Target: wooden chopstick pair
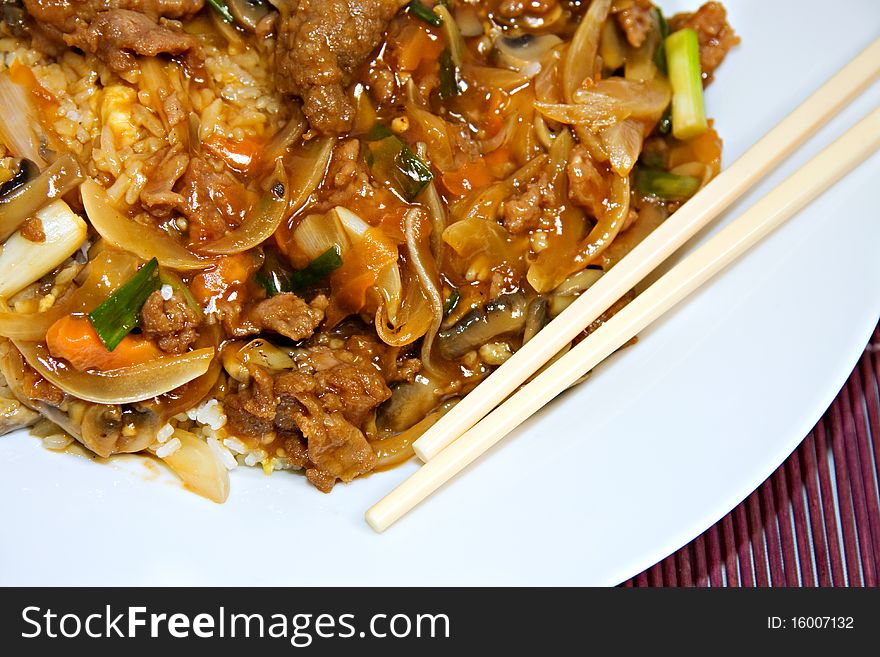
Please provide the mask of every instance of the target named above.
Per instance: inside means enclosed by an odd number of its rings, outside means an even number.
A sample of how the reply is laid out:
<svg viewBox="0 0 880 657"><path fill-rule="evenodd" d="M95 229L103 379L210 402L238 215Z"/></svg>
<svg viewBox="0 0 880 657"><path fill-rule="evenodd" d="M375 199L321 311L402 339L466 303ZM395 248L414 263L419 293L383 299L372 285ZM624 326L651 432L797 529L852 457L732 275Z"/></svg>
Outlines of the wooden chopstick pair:
<svg viewBox="0 0 880 657"><path fill-rule="evenodd" d="M597 317L709 223L870 84L880 73L880 42L879 38L660 226L621 261L420 438L414 445L416 454L427 463L366 513L366 521L378 532L387 528L597 364L757 243L880 147L880 108L874 111L682 262L669 271L593 333L496 409L491 411Z"/></svg>

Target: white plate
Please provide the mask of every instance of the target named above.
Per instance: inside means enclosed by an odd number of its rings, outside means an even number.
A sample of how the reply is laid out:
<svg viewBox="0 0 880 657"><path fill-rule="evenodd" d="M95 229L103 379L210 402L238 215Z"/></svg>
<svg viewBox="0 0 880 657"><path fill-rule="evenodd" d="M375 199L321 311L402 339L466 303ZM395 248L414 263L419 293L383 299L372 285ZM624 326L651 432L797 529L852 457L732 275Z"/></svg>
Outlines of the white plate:
<svg viewBox="0 0 880 657"><path fill-rule="evenodd" d="M108 465L45 451L37 439L21 434L0 439L0 584L182 585L285 584L297 585L616 584L660 560L713 524L767 478L805 436L841 387L880 315L880 224L876 202L880 156L875 156L708 287L642 335L638 345L619 354L584 385L564 395L456 481L381 537L362 522L363 510L413 471L413 463L321 495L296 476L236 470L229 501L220 507L186 492L166 476L154 477L136 456ZM874 0L835 2L729 0L730 19L743 41L720 70L706 102L725 143L725 161L730 162L880 33L880 4ZM880 101L880 86L875 86L738 207L745 207ZM695 7L695 2L665 2L666 8Z"/></svg>

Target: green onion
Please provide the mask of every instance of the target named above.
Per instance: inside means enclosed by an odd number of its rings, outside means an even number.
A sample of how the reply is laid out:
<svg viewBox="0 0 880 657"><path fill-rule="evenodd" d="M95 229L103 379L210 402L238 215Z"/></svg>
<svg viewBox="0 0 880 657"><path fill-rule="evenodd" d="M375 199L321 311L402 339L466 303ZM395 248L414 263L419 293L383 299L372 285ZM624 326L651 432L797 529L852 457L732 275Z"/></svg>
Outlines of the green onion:
<svg viewBox="0 0 880 657"><path fill-rule="evenodd" d="M161 287L157 259L153 258L145 265L128 281L119 288L99 306L89 314L89 318L97 334L108 350L112 351L138 323L140 311L149 296Z"/></svg>
<svg viewBox="0 0 880 657"><path fill-rule="evenodd" d="M656 197L663 200L674 201L684 200L692 196L700 186L700 181L697 177L676 175L661 170L638 168L635 174L635 187L644 194Z"/></svg>
<svg viewBox="0 0 880 657"><path fill-rule="evenodd" d="M435 14L432 10L427 7L418 0L412 0L408 6L408 10L411 14L433 26L441 26L443 22L441 18Z"/></svg>
<svg viewBox="0 0 880 657"><path fill-rule="evenodd" d="M672 103L672 133L678 139L688 139L704 133L708 127L704 109L702 77L697 33L691 29L682 29L670 35L665 41L665 51L668 65L670 82L673 90Z"/></svg>
<svg viewBox="0 0 880 657"><path fill-rule="evenodd" d="M460 298L460 294L457 289L453 289L445 303L443 311L444 316L447 315L454 310Z"/></svg>
<svg viewBox="0 0 880 657"><path fill-rule="evenodd" d="M658 69L665 75L668 71L664 43L665 39L669 36L669 29L668 24L660 8L655 6L655 10L661 38L658 46L655 51L653 60Z"/></svg>
<svg viewBox="0 0 880 657"><path fill-rule="evenodd" d="M214 8L225 22L229 23L233 23L234 19L229 9L224 0L207 0L210 5Z"/></svg>
<svg viewBox="0 0 880 657"><path fill-rule="evenodd" d="M286 292L296 292L314 286L343 264L338 247L334 245L318 256L302 270L292 272L283 266L278 258L272 254L267 254L267 259L262 271L256 275L256 280L266 291L269 297Z"/></svg>
<svg viewBox="0 0 880 657"><path fill-rule="evenodd" d="M377 123L378 124L374 125L366 136L366 141L380 141L389 137L393 137L394 133L385 125Z"/></svg>
<svg viewBox="0 0 880 657"><path fill-rule="evenodd" d="M292 273L290 281L292 289L295 291L316 285L327 276L342 265L342 259L338 248L335 244L313 260L306 268Z"/></svg>
<svg viewBox="0 0 880 657"><path fill-rule="evenodd" d="M439 61L439 93L441 98L445 99L459 94L461 90L459 80L459 72L453 61L450 49L447 47L442 51Z"/></svg>
<svg viewBox="0 0 880 657"><path fill-rule="evenodd" d="M662 12L659 7L655 7L658 22L660 29L661 35L663 39L667 38L669 35L669 27L667 22Z"/></svg>
<svg viewBox="0 0 880 657"><path fill-rule="evenodd" d="M367 161L377 179L393 186L408 201L413 201L433 179L433 175L429 167L398 137L389 133L389 136L381 137L384 132L379 126L373 128L368 136L376 136L380 137L368 142L369 151Z"/></svg>

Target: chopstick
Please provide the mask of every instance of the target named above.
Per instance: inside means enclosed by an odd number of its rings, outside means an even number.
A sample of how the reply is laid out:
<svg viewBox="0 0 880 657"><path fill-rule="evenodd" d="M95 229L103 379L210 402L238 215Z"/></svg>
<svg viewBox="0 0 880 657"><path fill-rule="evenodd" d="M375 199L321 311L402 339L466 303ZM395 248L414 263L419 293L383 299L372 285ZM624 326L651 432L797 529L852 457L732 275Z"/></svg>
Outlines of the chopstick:
<svg viewBox="0 0 880 657"><path fill-rule="evenodd" d="M619 299L740 197L746 191L796 149L800 144L846 105L880 74L880 39L877 39L730 166L723 171L656 229L574 302L444 416L443 420L427 430L413 445L416 455L426 463L499 404Z"/></svg>
<svg viewBox="0 0 880 657"><path fill-rule="evenodd" d="M880 147L880 108L877 108L683 261L675 266L600 327L426 464L366 512L365 519L376 532L383 531L494 445L525 420L634 336L705 283L836 182Z"/></svg>

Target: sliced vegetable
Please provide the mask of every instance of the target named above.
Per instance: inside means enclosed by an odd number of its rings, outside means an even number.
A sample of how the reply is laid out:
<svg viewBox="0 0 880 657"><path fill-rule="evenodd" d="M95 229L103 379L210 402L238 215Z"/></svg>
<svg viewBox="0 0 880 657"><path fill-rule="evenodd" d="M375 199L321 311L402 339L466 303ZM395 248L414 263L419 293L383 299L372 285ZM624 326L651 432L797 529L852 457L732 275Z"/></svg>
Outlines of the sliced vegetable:
<svg viewBox="0 0 880 657"><path fill-rule="evenodd" d="M536 103L535 107L546 117L565 123L577 125L585 125L593 130L601 130L629 117L654 121L658 120L669 104L671 96L671 89L665 81L657 78L650 81L635 81L616 77L598 81L588 89L579 90L575 95L577 102L570 104L558 104Z"/></svg>
<svg viewBox="0 0 880 657"><path fill-rule="evenodd" d="M564 100L569 103L574 102L574 94L583 84L586 79L593 77L596 58L598 50L602 27L606 20L613 0L594 0L590 4L573 37L566 53L562 69L562 85Z"/></svg>
<svg viewBox="0 0 880 657"><path fill-rule="evenodd" d="M677 175L660 170L641 168L636 169L635 180L635 187L644 194L665 200L684 200L691 197L699 188L701 183L701 179L693 176Z"/></svg>
<svg viewBox="0 0 880 657"><path fill-rule="evenodd" d="M500 36L494 43L494 59L498 66L525 74L529 77L534 77L541 69L541 62L551 51L563 42L558 36L551 34L537 34L525 33L516 37Z"/></svg>
<svg viewBox="0 0 880 657"><path fill-rule="evenodd" d="M669 35L669 26L660 8L655 6L654 8L660 33L660 42L655 51L654 56L654 62L658 69L665 75L668 73L668 68L665 50L665 40Z"/></svg>
<svg viewBox="0 0 880 657"><path fill-rule="evenodd" d="M0 241L4 240L17 229L20 224L50 202L63 196L77 185L82 179L79 165L68 155L63 155L51 165L41 174L31 178L35 165L28 160L22 160L19 172L30 172L25 179L16 174L16 178L22 180L22 184L9 187L9 180L0 194Z"/></svg>
<svg viewBox="0 0 880 657"><path fill-rule="evenodd" d="M233 16L224 0L207 0L211 6L220 16L226 23L232 23L234 20Z"/></svg>
<svg viewBox="0 0 880 657"><path fill-rule="evenodd" d="M105 371L78 371L68 364L52 356L46 347L38 343L14 341L16 347L32 367L51 383L76 398L102 404L124 404L152 399L175 389L204 374L208 369L214 357L215 350L211 347L200 349L175 356L163 356L138 365Z"/></svg>
<svg viewBox="0 0 880 657"><path fill-rule="evenodd" d="M87 237L87 225L63 200L56 200L37 212L35 216L40 221L44 235L44 240L40 242L33 242L24 237L20 231L16 231L5 241L0 252L0 298L8 298L42 277L60 265L78 249Z"/></svg>
<svg viewBox="0 0 880 657"><path fill-rule="evenodd" d="M156 229L132 220L124 216L112 206L105 189L92 180L86 179L80 187L84 207L92 225L99 234L111 244L121 249L131 252L145 260L156 258L162 266L180 270L204 269L216 264L216 260L194 254L169 235Z"/></svg>
<svg viewBox="0 0 880 657"><path fill-rule="evenodd" d="M439 86L438 90L441 98L446 99L459 94L461 91L458 67L453 63L449 48L445 48L440 55L439 64Z"/></svg>
<svg viewBox="0 0 880 657"><path fill-rule="evenodd" d="M289 271L278 262L268 267L264 266L263 270L257 274L256 280L266 291L269 296L287 292L296 292L313 286L317 284L342 265L342 260L338 246L333 245L320 255L309 263L306 268L296 271Z"/></svg>
<svg viewBox="0 0 880 657"><path fill-rule="evenodd" d="M464 62L465 43L456 21L449 10L443 3L439 3L434 7L433 11L441 20L451 60L455 67L461 67Z"/></svg>
<svg viewBox="0 0 880 657"><path fill-rule="evenodd" d="M4 108L0 116L0 140L9 150L13 156L32 160L40 166L45 166L46 162L41 151L42 129L37 117L37 110L26 87L15 82L6 70L0 73L0 107ZM33 76L29 69L22 66L26 72Z"/></svg>
<svg viewBox="0 0 880 657"><path fill-rule="evenodd" d="M444 305L443 313L445 317L450 314L454 310L457 305L460 298L460 294L458 289L453 289L446 301Z"/></svg>
<svg viewBox="0 0 880 657"><path fill-rule="evenodd" d="M705 132L708 126L704 108L703 89L698 37L694 30L689 28L680 30L670 35L665 42L665 48L670 82L672 86L672 132L675 137L682 140L689 139Z"/></svg>
<svg viewBox="0 0 880 657"><path fill-rule="evenodd" d="M62 317L74 313L87 312L95 307L136 272L141 261L130 254L112 249L105 249L96 255L90 264L88 277L80 287L67 293L51 307L43 312L29 313L11 312L4 307L0 312L0 335L15 340L38 341L44 338L52 324Z"/></svg>
<svg viewBox="0 0 880 657"><path fill-rule="evenodd" d="M430 169L401 139L394 135L369 141L368 146L370 153L368 160L374 175L379 180L390 184L408 201L413 201L433 179L433 175ZM384 133L383 129L376 127L370 134L375 137Z"/></svg>
<svg viewBox="0 0 880 657"><path fill-rule="evenodd" d="M279 159L267 190L256 204L249 212L240 226L226 235L210 243L200 246L199 250L209 254L226 255L243 252L255 247L270 238L280 225L288 208L290 192L286 172Z"/></svg>
<svg viewBox="0 0 880 657"><path fill-rule="evenodd" d="M183 481L186 487L198 494L216 503L225 503L229 493L229 478L228 471L206 441L189 432L176 428L169 441L178 440L179 447L167 455L160 457Z"/></svg>
<svg viewBox="0 0 880 657"><path fill-rule="evenodd" d="M443 358L450 360L458 358L486 343L493 337L507 333L514 333L522 330L526 321L527 301L521 293L501 295L481 308L476 308L469 312L454 326L439 333L437 341L440 354Z"/></svg>
<svg viewBox="0 0 880 657"><path fill-rule="evenodd" d="M435 27L443 24L442 19L430 9L418 0L412 0L407 7L408 12L414 16Z"/></svg>
<svg viewBox="0 0 880 657"><path fill-rule="evenodd" d="M305 288L313 286L318 283L342 265L342 260L338 248L334 246L330 248L311 262L306 268L292 273L290 281L291 291L301 290Z"/></svg>
<svg viewBox="0 0 880 657"><path fill-rule="evenodd" d="M256 31L257 27L261 20L269 14L270 6L263 0L228 0L228 11L238 24L251 31Z"/></svg>
<svg viewBox="0 0 880 657"><path fill-rule="evenodd" d="M99 306L88 314L97 334L108 350L113 351L126 335L138 324L140 311L149 296L161 287L161 283L158 272L158 262L154 257L136 273L129 281L124 284Z"/></svg>
<svg viewBox="0 0 880 657"><path fill-rule="evenodd" d="M139 335L126 335L112 351L108 349L86 316L67 315L55 322L49 329L46 335L46 342L50 353L57 358L63 358L79 371L91 369L107 370L133 366L162 356L163 354L153 342Z"/></svg>

